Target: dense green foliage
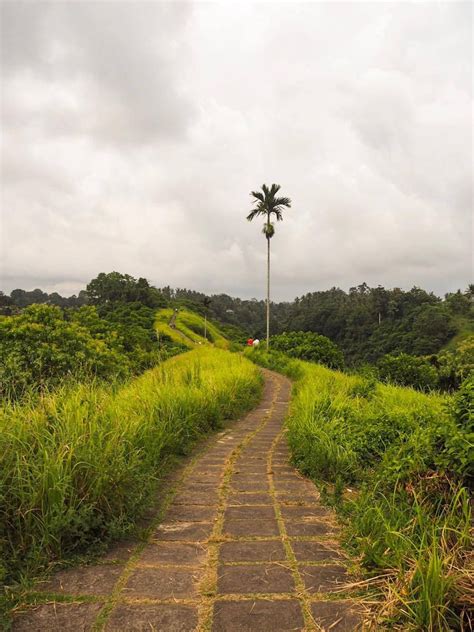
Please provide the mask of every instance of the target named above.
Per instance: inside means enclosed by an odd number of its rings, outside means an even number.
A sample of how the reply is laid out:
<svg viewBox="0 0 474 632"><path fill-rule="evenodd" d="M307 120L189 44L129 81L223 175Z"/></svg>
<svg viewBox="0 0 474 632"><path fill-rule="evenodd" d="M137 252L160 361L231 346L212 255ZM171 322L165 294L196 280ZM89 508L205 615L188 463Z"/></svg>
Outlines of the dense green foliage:
<svg viewBox="0 0 474 632"><path fill-rule="evenodd" d="M383 381L402 386L411 386L420 390L433 390L438 387L439 379L437 370L429 361L423 358L402 353L398 355L388 354L379 360L378 367L380 377Z"/></svg>
<svg viewBox="0 0 474 632"><path fill-rule="evenodd" d="M88 303L88 299L86 292L83 289L78 296L74 295L70 297L63 297L56 292L49 294L39 289L28 291L20 289L16 289L11 292L9 297L0 291L0 312L9 315L17 310L17 308L23 308L33 304L46 304L55 305L59 307L79 307Z"/></svg>
<svg viewBox="0 0 474 632"><path fill-rule="evenodd" d="M64 310L53 305L31 305L17 315L0 317L0 395L16 400L31 390L39 391L57 386L65 379L85 380L92 378L110 379L125 378L138 373L154 365L160 360L182 349L181 345L174 344L159 348L154 328L155 310L137 303L111 303L103 307L83 306L77 309Z"/></svg>
<svg viewBox="0 0 474 632"><path fill-rule="evenodd" d="M283 356L252 351L247 354L260 364L282 370L297 380L288 423L288 434L293 460L301 470L332 491L330 496L346 522L347 544L358 557L367 576L383 578L370 583L386 593L382 621L397 624L403 629L413 628L434 631L460 629L459 620L467 621L468 595L466 561L469 545L470 512L468 490L472 483L474 457L473 410L474 385L471 377L454 398L423 394L410 389L382 385L372 378L345 375L314 364L303 363ZM345 495L346 485L359 487L358 494Z"/></svg>
<svg viewBox="0 0 474 632"><path fill-rule="evenodd" d="M201 435L220 426L224 420L238 415L255 404L261 391L261 376L253 365L238 355L207 347L174 358L147 372L126 386L118 388L90 383L64 386L37 402L3 406L0 411L0 558L3 562L3 573L9 581L19 577L19 573L31 573L67 554L79 552L92 543L123 534L143 511L156 480L169 458L186 452L190 444Z"/></svg>
<svg viewBox="0 0 474 632"><path fill-rule="evenodd" d="M389 290L382 287L370 288L364 283L345 292L338 288L307 294L290 302L272 303L270 329L273 334L294 331L310 331L326 336L336 343L343 352L348 364L374 363L383 355L405 353L415 355L437 354L461 329L470 329L473 319L472 301L474 294L474 287L470 286L464 293L458 292L448 295L442 300L433 294L416 287L407 292L397 288ZM251 335L261 338L265 331L265 303L256 299L244 300L223 294L212 296L212 303L209 309L211 316L221 322L236 325L243 329L247 337ZM161 290L169 301L199 305L204 300L205 294L184 289L173 290L168 287Z"/></svg>
<svg viewBox="0 0 474 632"><path fill-rule="evenodd" d="M338 369L342 369L344 364L343 354L333 342L326 337L310 332L290 332L271 337L271 348L277 351L282 352L293 358L319 363L331 368Z"/></svg>
<svg viewBox="0 0 474 632"><path fill-rule="evenodd" d="M474 373L474 334L462 338L455 346L451 345L440 353L433 361L438 370L439 376L439 384L441 388L450 389L455 389L459 387L462 382Z"/></svg>
<svg viewBox="0 0 474 632"><path fill-rule="evenodd" d="M183 345L179 343L169 343L158 340L155 326L156 316L156 310L136 302L129 303L112 303L99 307L98 310L104 320L108 322L117 333L120 338L123 350L131 364L132 373L136 374L153 366L160 361L183 350Z"/></svg>
<svg viewBox="0 0 474 632"><path fill-rule="evenodd" d="M339 288L309 293L290 302L272 303L270 329L273 334L295 331L309 331L328 337L341 348L347 365L357 365L376 362L384 355L402 353L419 356L438 354L454 340L460 342L474 333L473 306L474 286L470 286L464 293L460 291L447 295L443 300L419 288L404 291L400 289L371 288L363 283L345 292ZM63 299L37 291L14 290L10 297L0 296L0 310L12 309L1 305L10 301L14 308L34 302L55 301L83 301L100 306L116 302L124 303L137 302L150 307L177 307L208 315L213 320L234 327L233 336L243 342L250 336L262 338L265 332L265 302L257 299L244 300L223 294L213 295L210 303L205 302L210 298L203 293L181 288L173 289L168 286L158 289L151 287L146 279L135 279L129 275L114 272L99 274L77 298Z"/></svg>
<svg viewBox="0 0 474 632"><path fill-rule="evenodd" d="M19 316L0 317L0 396L17 399L30 389L44 389L56 385L66 377L84 378L92 376L103 378L112 378L123 377L129 373L130 364L122 352L120 338L107 322L100 319L93 308L82 308L70 318L58 307L46 305L30 305Z"/></svg>
<svg viewBox="0 0 474 632"><path fill-rule="evenodd" d="M474 335L460 339L457 345L451 345L437 355L427 356L415 356L403 353L398 355L388 354L379 360L375 372L382 381L405 386L411 386L420 390L431 390L454 391L459 388L462 382L474 373Z"/></svg>
<svg viewBox="0 0 474 632"><path fill-rule="evenodd" d="M90 303L94 305L102 305L110 303L117 303L138 302L148 307L154 308L166 306L166 302L159 290L149 285L148 281L144 278L136 279L129 275L116 272L109 273L101 273L87 285L86 294Z"/></svg>

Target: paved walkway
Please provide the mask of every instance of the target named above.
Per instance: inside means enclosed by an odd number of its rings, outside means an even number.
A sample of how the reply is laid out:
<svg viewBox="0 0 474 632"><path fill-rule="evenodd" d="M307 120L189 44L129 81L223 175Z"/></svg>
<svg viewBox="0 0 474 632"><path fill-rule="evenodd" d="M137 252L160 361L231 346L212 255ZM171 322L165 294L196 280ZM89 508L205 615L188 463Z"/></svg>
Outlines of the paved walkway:
<svg viewBox="0 0 474 632"><path fill-rule="evenodd" d="M357 629L359 618L344 586L348 581L343 558L335 540L337 528L329 511L321 506L315 486L300 476L288 463L288 449L282 429L290 394L290 382L280 375L266 371L266 384L263 400L257 408L209 443L207 448L182 471L177 491L147 542L122 544L103 558L99 564L60 572L40 587L40 604L16 616L13 631L83 631L87 630L184 632L193 630L214 632L312 630L348 631Z"/></svg>

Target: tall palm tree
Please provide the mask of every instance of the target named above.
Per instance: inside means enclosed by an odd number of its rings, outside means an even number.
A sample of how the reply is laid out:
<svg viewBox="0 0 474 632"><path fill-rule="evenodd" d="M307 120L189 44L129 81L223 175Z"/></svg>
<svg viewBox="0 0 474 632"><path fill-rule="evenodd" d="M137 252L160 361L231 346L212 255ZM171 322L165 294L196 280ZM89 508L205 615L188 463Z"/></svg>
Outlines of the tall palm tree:
<svg viewBox="0 0 474 632"><path fill-rule="evenodd" d="M266 220L263 227L263 233L267 240L267 288L266 311L266 348L269 349L270 321L270 241L275 232L275 227L271 220L273 215L278 222L283 220L282 214L284 207L291 208L291 202L290 198L276 196L281 187L276 184L272 184L270 188L266 185L262 184L262 191L252 191L250 195L254 198L253 202L257 206L247 215L247 220L251 221L258 216L265 216Z"/></svg>

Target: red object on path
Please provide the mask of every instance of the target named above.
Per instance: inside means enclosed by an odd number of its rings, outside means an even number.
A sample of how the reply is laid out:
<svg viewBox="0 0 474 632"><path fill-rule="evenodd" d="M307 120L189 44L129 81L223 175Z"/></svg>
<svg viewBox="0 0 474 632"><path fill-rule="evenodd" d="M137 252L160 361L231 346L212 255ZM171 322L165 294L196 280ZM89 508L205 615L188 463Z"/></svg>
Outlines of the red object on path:
<svg viewBox="0 0 474 632"><path fill-rule="evenodd" d="M247 341L247 346L253 346L253 338L249 338Z"/></svg>

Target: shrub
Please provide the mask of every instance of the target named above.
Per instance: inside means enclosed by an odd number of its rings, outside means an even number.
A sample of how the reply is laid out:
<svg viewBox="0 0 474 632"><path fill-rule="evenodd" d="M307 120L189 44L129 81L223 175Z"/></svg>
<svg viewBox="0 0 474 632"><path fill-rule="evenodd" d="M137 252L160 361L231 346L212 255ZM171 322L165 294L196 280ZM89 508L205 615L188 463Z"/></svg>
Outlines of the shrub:
<svg viewBox="0 0 474 632"><path fill-rule="evenodd" d="M426 359L402 353L398 355L386 354L378 363L378 368L380 377L383 381L402 386L409 386L422 390L431 390L437 388L438 384L438 374L436 370Z"/></svg>
<svg viewBox="0 0 474 632"><path fill-rule="evenodd" d="M344 364L343 356L336 344L326 337L312 332L290 332L271 337L271 347L276 351L282 352L293 358L314 362L336 369L341 369Z"/></svg>
<svg viewBox="0 0 474 632"><path fill-rule="evenodd" d="M90 331L81 320L67 320L59 307L47 305L30 305L19 316L0 317L0 395L13 399L21 397L29 389L41 390L58 384L66 377L83 378L93 376L108 379L127 376L130 369L130 362L121 352L121 346L117 333L105 322L100 330ZM87 317L94 318L90 312Z"/></svg>
<svg viewBox="0 0 474 632"><path fill-rule="evenodd" d="M474 373L474 336L470 336L462 341L453 349L445 351L439 354L436 359L436 363L439 368L440 382L441 386L446 389L455 389L459 387L463 380L464 380Z"/></svg>

